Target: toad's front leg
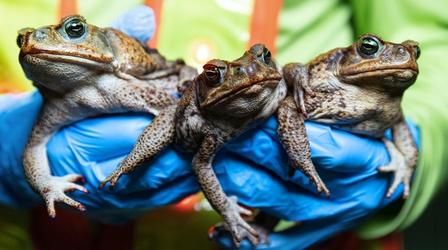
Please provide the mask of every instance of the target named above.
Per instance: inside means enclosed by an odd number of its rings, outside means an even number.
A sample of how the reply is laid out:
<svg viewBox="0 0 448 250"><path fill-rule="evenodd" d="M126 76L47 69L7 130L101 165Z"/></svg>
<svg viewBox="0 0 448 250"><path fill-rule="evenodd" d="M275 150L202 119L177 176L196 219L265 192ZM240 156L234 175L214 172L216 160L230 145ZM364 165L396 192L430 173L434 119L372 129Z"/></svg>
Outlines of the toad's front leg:
<svg viewBox="0 0 448 250"><path fill-rule="evenodd" d="M384 141L389 153L391 159L388 165L380 167L380 172L394 172L394 179L388 191L386 196L389 197L393 194L399 185L399 184L403 183L404 187L403 196L405 199L409 196L411 179L418 160L418 149L409 128L404 119L403 118L400 122L393 126L393 143L385 139Z"/></svg>
<svg viewBox="0 0 448 250"><path fill-rule="evenodd" d="M298 111L293 98L289 96L282 101L278 111L278 133L283 146L287 153L291 163L291 167L295 170L300 170L311 179L312 182L316 185L318 192L323 192L328 196L331 194L325 184L321 179L315 168L314 164L311 160L311 151L305 127L303 115Z"/></svg>
<svg viewBox="0 0 448 250"><path fill-rule="evenodd" d="M236 198L230 198L226 196L216 176L212 167L212 162L218 148L222 143L220 140L209 135L210 136L205 136L198 152L194 157L192 165L202 191L214 209L223 217L225 226L224 227L229 230L233 238L234 243L238 247L243 239L247 238L254 244L258 244L258 233L242 218L240 214L251 215L250 211L238 205Z"/></svg>
<svg viewBox="0 0 448 250"><path fill-rule="evenodd" d="M73 117L70 117L70 111L62 102L54 101L49 101L44 104L37 122L33 128L28 144L26 145L23 157L23 163L25 175L31 187L42 196L46 204L49 216L55 217L55 202L61 202L81 210L85 210L84 206L65 195L65 192L79 190L83 192L88 192L85 188L75 183L83 180L82 176L75 174L70 174L65 176L57 177L51 175L50 169L47 157L46 144L54 133L62 126L69 123Z"/></svg>
<svg viewBox="0 0 448 250"><path fill-rule="evenodd" d="M283 73L284 77L289 89L293 91L294 99L296 103L300 112L303 116L307 117L307 111L305 105L305 96L306 94L310 96L315 96L314 91L310 88L309 83L308 69L307 66L299 63L289 63L283 67Z"/></svg>
<svg viewBox="0 0 448 250"><path fill-rule="evenodd" d="M177 88L179 93L183 94L186 90L190 88L193 82L193 80L198 74L196 69L190 66L186 65L180 65L179 76L179 82Z"/></svg>
<svg viewBox="0 0 448 250"><path fill-rule="evenodd" d="M150 160L169 144L173 141L175 128L174 127L176 106L172 105L162 110L160 114L154 118L153 122L147 127L139 137L136 144L130 153L108 177L100 183L100 188L103 188L109 181L111 190L115 186L119 178L124 174L130 173L143 163Z"/></svg>

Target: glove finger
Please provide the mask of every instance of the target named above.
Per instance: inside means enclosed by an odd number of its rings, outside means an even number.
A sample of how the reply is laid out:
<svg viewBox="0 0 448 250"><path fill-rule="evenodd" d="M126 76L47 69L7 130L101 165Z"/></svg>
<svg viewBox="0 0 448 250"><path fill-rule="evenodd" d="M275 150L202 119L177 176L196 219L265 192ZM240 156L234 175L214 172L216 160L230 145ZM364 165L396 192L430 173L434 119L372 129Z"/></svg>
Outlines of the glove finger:
<svg viewBox="0 0 448 250"><path fill-rule="evenodd" d="M330 126L312 122L306 122L306 128L310 143L312 154L312 159L319 173L325 176L335 173L370 174L376 172L376 168L389 162L389 156L385 147L381 141L376 139L360 136L340 130L331 128ZM274 116L256 128L245 133L224 147L224 150L240 155L252 164L259 165L268 169L284 180L289 180L287 169L288 159L278 140L277 133L277 122ZM293 178L294 183L302 183L302 186L306 186L308 182L308 178L298 171ZM417 133L415 125L410 124L410 129Z"/></svg>
<svg viewBox="0 0 448 250"><path fill-rule="evenodd" d="M383 165L388 162L388 155L384 146L380 141L355 135L339 130L335 130L328 126L315 123L306 123L306 126L310 141L313 161L319 174L326 183L336 175L341 174L352 176L359 175L363 177L372 175L376 173L376 167ZM306 188L313 187L308 178L298 170L291 179L288 175L288 158L277 138L276 128L277 124L275 118L271 117L267 122L254 129L247 132L224 147L223 151L232 156L255 166L265 168L283 180L290 181L301 186Z"/></svg>
<svg viewBox="0 0 448 250"><path fill-rule="evenodd" d="M83 159L87 162L94 161L99 162L127 154L131 150L139 135L147 125L149 125L152 119L151 117L142 115L129 113L130 114L110 115L86 119L73 124L58 131L51 139L48 144L48 150L50 154L55 156L59 154L72 159L77 157ZM61 147L61 145L66 145L66 147Z"/></svg>
<svg viewBox="0 0 448 250"><path fill-rule="evenodd" d="M269 244L260 244L255 247L246 240L242 241L239 250L251 250L255 249L260 250L288 250L307 249L311 246L323 241L338 233L345 231L357 224L360 223L361 219L354 220L334 221L317 220L308 222L294 226L293 227L282 231L269 234ZM231 243L231 239L229 234L224 234L220 234L214 235L215 242L221 247L225 249L234 249Z"/></svg>
<svg viewBox="0 0 448 250"><path fill-rule="evenodd" d="M226 194L238 196L239 202L245 205L251 207L259 208L280 218L295 221L304 221L333 215L352 210L355 211L369 211L389 203L397 199L404 190L400 187L391 198L385 200L385 196L391 177L377 172L366 173L355 176L343 174L334 174L333 178L328 178L327 185L332 193L330 198L317 194L310 182L308 191L302 187L285 181L263 167L250 164L241 160L233 154L227 154L223 153L218 155L215 161L214 169Z"/></svg>
<svg viewBox="0 0 448 250"><path fill-rule="evenodd" d="M70 173L77 173L84 176L89 184L89 192L98 187L99 183L103 180L117 167L119 162L131 151L139 135L150 122L150 117L133 114L125 114L118 116L110 116L94 118L85 120L68 127L64 128L51 139L48 145L48 154L54 175L61 176ZM174 180L179 177L191 174L191 157L180 154L168 147L149 163L139 167L129 175L124 175L117 184L115 191L129 193L158 188L166 182Z"/></svg>
<svg viewBox="0 0 448 250"><path fill-rule="evenodd" d="M154 13L152 9L147 6L143 5L139 5L117 17L111 24L111 26L119 30L120 30L126 34L135 38L144 44L152 37L155 31L156 26Z"/></svg>
<svg viewBox="0 0 448 250"><path fill-rule="evenodd" d="M29 136L42 104L42 98L38 91L22 94L8 94L0 96L0 138L2 138L0 145L0 176L6 176L9 178L0 178L0 203L15 207L30 207L40 203L41 199L29 186L25 179L22 164L22 155Z"/></svg>

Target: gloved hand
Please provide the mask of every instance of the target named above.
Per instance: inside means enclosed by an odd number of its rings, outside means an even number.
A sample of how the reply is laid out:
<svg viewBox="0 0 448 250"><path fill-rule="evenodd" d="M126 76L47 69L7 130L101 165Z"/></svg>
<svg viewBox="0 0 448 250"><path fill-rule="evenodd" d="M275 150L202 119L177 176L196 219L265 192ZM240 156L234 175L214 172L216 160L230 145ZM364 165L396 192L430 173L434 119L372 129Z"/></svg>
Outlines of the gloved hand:
<svg viewBox="0 0 448 250"><path fill-rule="evenodd" d="M389 159L386 149L380 141L357 136L315 123L306 123L311 143L313 161L332 194L330 199L315 194L315 188L300 172L289 178L287 172L287 158L276 136L276 120L272 118L244 134L224 147L216 157L214 167L226 193L238 196L240 202L248 206L255 207L284 219L305 222L287 232L271 234L271 244L265 249L297 249L306 247L335 233L351 228L376 210L401 197L401 188L389 199L384 198L391 176L377 173L376 167L386 164ZM150 123L151 116L143 114L123 114L88 119L63 128L50 141L47 147L52 173L58 175L77 173L84 175L89 195L75 191L69 195L87 206L87 215L106 222L117 222L134 217L152 208L174 203L187 195L200 191L190 168L191 155L184 155L169 148L163 151L158 157L129 176L123 176L113 191L97 189L99 182L108 176L130 150L144 127ZM0 96L0 136L0 202L9 206L28 207L41 203L40 197L31 190L25 180L22 168L22 153L41 104L41 96L37 92L30 94ZM219 243L231 249L230 239L223 236L218 239ZM416 129L413 125L414 137L418 138ZM248 242L243 242L242 248L250 246Z"/></svg>
<svg viewBox="0 0 448 250"><path fill-rule="evenodd" d="M356 225L363 219L380 208L401 197L401 187L389 200L384 197L392 175L379 174L376 169L389 161L388 153L380 141L358 136L323 125L310 122L306 123L311 145L313 162L332 193L330 198L315 194L315 187L299 171L290 179L287 172L287 157L283 151L276 135L276 120L272 116L268 121L249 131L225 146L217 156L214 165L219 179L227 194L238 196L241 203L251 207L256 207L281 218L305 223L281 233L274 233L270 236L271 244L264 249L296 249L305 247ZM113 191L97 189L98 185L117 165L131 149L137 137L150 122L152 117L142 114L124 114L87 119L62 129L48 143L48 152L53 175L62 175L78 172L86 177L89 194L74 192L71 196L86 205L88 215L107 222L117 222L134 217L152 208L173 203L188 195L200 191L190 168L191 156L181 154L169 148L147 166L142 167L132 174L123 176ZM0 202L12 206L37 205L41 200L28 186L24 177L21 164L21 154L42 100L38 92L30 94L5 96L0 99L0 136L3 140L0 147ZM231 248L231 239L222 235L218 240L221 245ZM409 122L415 138L418 142L418 129ZM249 246L249 242L243 242L242 249Z"/></svg>
<svg viewBox="0 0 448 250"><path fill-rule="evenodd" d="M403 190L401 185L391 198L385 198L385 194L392 180L392 175L379 173L377 168L389 163L389 155L383 143L378 140L359 136L320 124L306 121L306 127L312 149L312 159L316 166L317 170L331 192L331 197L327 198L322 195L317 195L314 187L302 173L296 172L292 178L288 178L286 157L282 151L276 135L276 129L277 125L275 119L271 118L261 128L245 134L232 144L227 145L225 154L216 159L220 180L227 193L238 196L240 202L251 207L259 208L263 211L280 218L292 221L302 222L286 230L270 234L270 245L258 245L255 249L282 249L303 249L356 226L379 209L397 200L401 199ZM233 249L233 243L229 234L220 232L214 235L214 239L225 249ZM418 147L419 147L419 130L411 121L407 121ZM254 249L246 239L239 249ZM386 135L390 139L392 134L388 131Z"/></svg>

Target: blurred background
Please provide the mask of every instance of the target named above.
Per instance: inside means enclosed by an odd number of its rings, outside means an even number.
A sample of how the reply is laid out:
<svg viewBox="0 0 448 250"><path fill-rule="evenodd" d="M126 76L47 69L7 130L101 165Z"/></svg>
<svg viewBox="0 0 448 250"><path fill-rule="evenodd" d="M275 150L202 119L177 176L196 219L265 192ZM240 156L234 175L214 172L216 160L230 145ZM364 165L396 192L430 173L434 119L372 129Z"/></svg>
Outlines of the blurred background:
<svg viewBox="0 0 448 250"><path fill-rule="evenodd" d="M201 0L197 1L163 0L0 0L0 93L19 93L33 90L31 83L25 78L17 59L19 50L16 44L17 30L26 27L35 27L57 23L61 17L77 13L85 16L88 22L101 27L109 25L115 17L139 4L146 4L155 10L157 26L156 31L149 43L169 59L184 58L188 64L199 67L212 58L232 59L238 57L244 49L254 42L263 42L273 51L281 64L294 61L306 62L315 56L332 48L350 44L356 36L369 30L359 16L370 14L366 11L353 15L353 6L362 5L364 1L322 0L287 1L261 0ZM187 198L177 205L152 211L136 221L120 226L101 225L71 212L58 212L58 219L48 220L43 208L26 211L15 210L5 207L0 207L0 249L57 249L63 241L71 249L127 249L130 245L134 249L217 249L206 237L209 226L220 220L199 194ZM448 209L446 192L441 194L416 224L402 234L395 234L378 240L362 241L352 233L347 233L331 240L315 249L334 249L330 245L346 246L338 249L448 249L447 240L442 238L443 226L448 224L447 216L443 216ZM413 32L404 32L393 37L419 40L418 37L408 37ZM371 8L387 7L372 3ZM379 34L389 38L390 34ZM380 1L388 4L393 1Z"/></svg>

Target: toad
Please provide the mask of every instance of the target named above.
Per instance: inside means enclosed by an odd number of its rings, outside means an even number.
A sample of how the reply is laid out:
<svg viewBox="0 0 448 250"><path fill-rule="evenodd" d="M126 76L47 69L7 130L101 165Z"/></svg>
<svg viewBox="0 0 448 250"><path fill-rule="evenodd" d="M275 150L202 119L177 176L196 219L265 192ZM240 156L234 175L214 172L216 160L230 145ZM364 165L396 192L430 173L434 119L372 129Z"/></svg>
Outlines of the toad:
<svg viewBox="0 0 448 250"><path fill-rule="evenodd" d="M130 173L138 166L151 159L166 146L172 142L180 149L194 153L192 167L201 189L212 206L224 218L224 229L231 232L234 242L238 247L242 239L247 238L254 244L258 243L258 232L242 219L241 214L248 216L252 214L249 210L238 205L236 197L228 197L224 192L216 176L212 166L213 160L216 154L223 145L260 121L275 113L287 94L287 88L280 71L271 57L270 51L261 44L253 45L242 57L233 61L212 60L203 66L203 72L194 80L192 85L176 105L167 108L156 117L151 125L145 129L131 153L123 160L115 171L101 183L100 189L110 182L111 189L115 186L121 175ZM296 168L304 171L316 184L319 190L323 191L323 184L310 161ZM305 154L296 151L296 144L290 137L284 136L288 124L279 129L280 137L288 150L301 156ZM294 120L287 119L291 124L295 124Z"/></svg>
<svg viewBox="0 0 448 250"><path fill-rule="evenodd" d="M390 197L402 182L404 187L403 198L409 197L410 181L418 159L418 150L407 125L401 107L401 101L404 93L416 80L418 73L417 59L421 53L417 43L409 40L401 43L394 43L385 41L374 35L367 34L360 37L358 41L347 47L334 49L317 57L305 65L297 63L286 64L283 70L284 76L288 85L293 91L293 97L288 98L291 107L295 106L297 113L305 119L322 123L357 134L382 139L387 149L391 159L388 164L379 168L379 172L394 172L394 178L386 195ZM385 138L385 131L391 127L393 142ZM309 148L309 143L304 143L304 148Z"/></svg>
<svg viewBox="0 0 448 250"><path fill-rule="evenodd" d="M168 61L156 51L149 49L136 40L113 28L100 28L87 23L82 16L74 15L62 19L59 24L41 27L37 29L27 28L20 30L16 41L20 48L19 61L26 75L42 95L44 101L38 119L33 128L23 156L23 164L26 177L32 188L44 198L50 217L55 217L55 202L61 202L81 210L85 209L83 205L67 196L65 192L76 190L87 192L84 187L76 183L82 180L82 176L75 174L63 176L52 176L46 153L46 144L54 133L61 127L85 118L107 113L115 113L132 111L139 112L147 112L157 115L161 108L174 104L176 99L171 95L197 75L196 70L187 66L181 61Z"/></svg>

